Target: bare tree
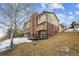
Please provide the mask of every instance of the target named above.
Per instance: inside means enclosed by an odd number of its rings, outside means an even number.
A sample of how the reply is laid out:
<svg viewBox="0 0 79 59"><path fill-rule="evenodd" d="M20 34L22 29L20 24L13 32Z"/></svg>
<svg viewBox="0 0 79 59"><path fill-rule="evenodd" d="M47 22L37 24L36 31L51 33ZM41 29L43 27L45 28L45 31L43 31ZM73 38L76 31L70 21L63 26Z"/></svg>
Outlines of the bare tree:
<svg viewBox="0 0 79 59"><path fill-rule="evenodd" d="M30 4L22 4L14 3L12 4L0 4L0 18L1 16L0 20L0 24L2 24L2 26L0 26L1 28L5 28L6 29L11 28L11 32L10 37L11 40L10 45L11 49L13 46L13 38L15 34L16 28L23 25L24 23L27 19L27 17L31 15L32 13L32 9L29 9L29 7L33 6Z"/></svg>

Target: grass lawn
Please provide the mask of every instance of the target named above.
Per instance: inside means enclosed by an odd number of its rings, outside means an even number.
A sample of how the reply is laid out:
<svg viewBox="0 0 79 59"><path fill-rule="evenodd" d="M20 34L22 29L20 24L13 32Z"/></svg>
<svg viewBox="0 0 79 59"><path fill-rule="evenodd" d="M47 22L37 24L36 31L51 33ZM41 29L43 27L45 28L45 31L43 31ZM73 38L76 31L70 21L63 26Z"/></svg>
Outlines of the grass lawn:
<svg viewBox="0 0 79 59"><path fill-rule="evenodd" d="M49 39L35 41L31 43L23 43L18 45L13 49L6 51L5 51L1 53L0 54L1 55L6 55L11 56L9 55L14 56L63 56L67 55L74 56L78 56L79 54L79 33L75 32L70 33L66 32L64 33L59 33L54 36L47 38Z"/></svg>

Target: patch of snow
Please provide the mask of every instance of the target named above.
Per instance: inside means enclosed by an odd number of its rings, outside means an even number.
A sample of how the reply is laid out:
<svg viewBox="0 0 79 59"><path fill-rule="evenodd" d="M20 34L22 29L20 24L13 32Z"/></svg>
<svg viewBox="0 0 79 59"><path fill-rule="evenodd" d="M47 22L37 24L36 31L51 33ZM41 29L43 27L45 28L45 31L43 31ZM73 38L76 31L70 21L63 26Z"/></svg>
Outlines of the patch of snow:
<svg viewBox="0 0 79 59"><path fill-rule="evenodd" d="M2 42L0 42L0 52L6 50L6 48L10 46L10 43L11 39L8 39ZM25 42L29 42L28 43L33 41L27 39L27 37L22 37L24 38L15 38L14 37L13 42L15 45L18 44Z"/></svg>
<svg viewBox="0 0 79 59"><path fill-rule="evenodd" d="M69 29L64 32L73 32L73 29Z"/></svg>
<svg viewBox="0 0 79 59"><path fill-rule="evenodd" d="M31 42L33 41L29 40L25 37L23 38L14 38L13 42L16 44L18 44L24 42Z"/></svg>
<svg viewBox="0 0 79 59"><path fill-rule="evenodd" d="M74 29L68 29L64 32L79 32L79 28L74 28L76 29L72 28Z"/></svg>

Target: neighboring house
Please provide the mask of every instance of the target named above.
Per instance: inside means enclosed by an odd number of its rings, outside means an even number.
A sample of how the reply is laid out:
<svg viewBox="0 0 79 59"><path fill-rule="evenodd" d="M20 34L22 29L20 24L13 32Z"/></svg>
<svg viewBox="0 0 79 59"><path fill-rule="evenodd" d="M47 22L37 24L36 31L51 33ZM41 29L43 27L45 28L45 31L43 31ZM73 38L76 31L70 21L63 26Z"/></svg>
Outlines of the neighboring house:
<svg viewBox="0 0 79 59"><path fill-rule="evenodd" d="M32 39L34 38L35 39L42 38L46 38L53 35L57 34L59 31L59 29L62 29L60 28L59 27L59 21L56 15L54 14L56 13L48 12L45 11L40 14L34 13L33 13L31 17L30 16L30 20L26 23L26 32L28 36ZM27 28L28 27L30 28Z"/></svg>
<svg viewBox="0 0 79 59"><path fill-rule="evenodd" d="M28 20L24 25L24 36L27 36L25 35L30 36L31 26L31 20Z"/></svg>
<svg viewBox="0 0 79 59"><path fill-rule="evenodd" d="M79 28L79 24L75 24L74 27L75 28Z"/></svg>
<svg viewBox="0 0 79 59"><path fill-rule="evenodd" d="M24 36L24 32L23 29L19 29L21 28L17 29L17 31L15 33L15 37L23 37Z"/></svg>
<svg viewBox="0 0 79 59"><path fill-rule="evenodd" d="M75 24L74 25L74 29L73 27L74 31L75 32L79 32L79 24L77 23Z"/></svg>
<svg viewBox="0 0 79 59"><path fill-rule="evenodd" d="M73 26L73 28L70 27L70 28L65 31L66 32L79 32L79 24L77 23L76 22Z"/></svg>

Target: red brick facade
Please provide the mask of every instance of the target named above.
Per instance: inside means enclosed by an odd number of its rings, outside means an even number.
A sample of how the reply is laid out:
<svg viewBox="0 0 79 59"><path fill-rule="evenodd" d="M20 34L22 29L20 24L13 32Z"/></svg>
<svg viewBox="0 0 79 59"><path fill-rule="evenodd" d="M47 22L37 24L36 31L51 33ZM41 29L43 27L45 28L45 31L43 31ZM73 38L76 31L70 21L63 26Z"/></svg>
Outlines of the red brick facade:
<svg viewBox="0 0 79 59"><path fill-rule="evenodd" d="M33 13L31 17L31 37L33 38L34 37L36 33L35 29L37 26L37 16L38 14L37 13Z"/></svg>
<svg viewBox="0 0 79 59"><path fill-rule="evenodd" d="M48 35L49 36L51 36L57 34L59 30L59 27L53 24L48 23L47 27Z"/></svg>

